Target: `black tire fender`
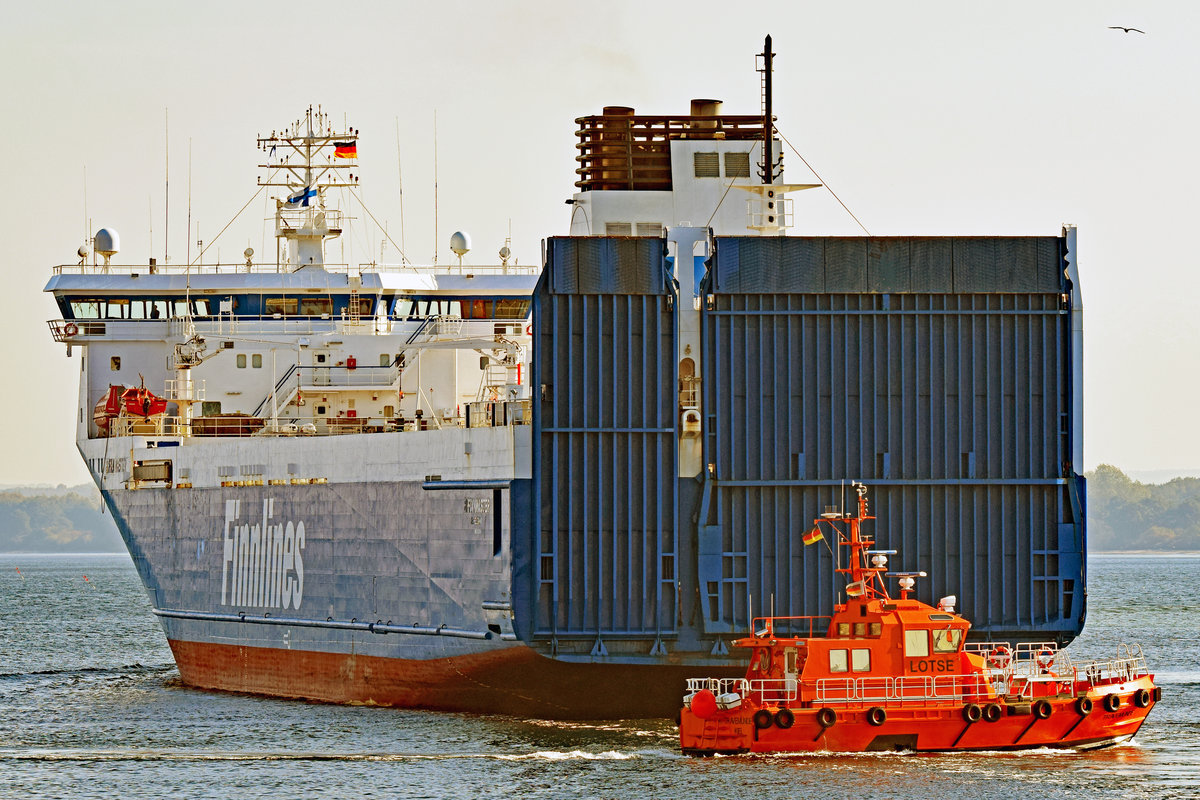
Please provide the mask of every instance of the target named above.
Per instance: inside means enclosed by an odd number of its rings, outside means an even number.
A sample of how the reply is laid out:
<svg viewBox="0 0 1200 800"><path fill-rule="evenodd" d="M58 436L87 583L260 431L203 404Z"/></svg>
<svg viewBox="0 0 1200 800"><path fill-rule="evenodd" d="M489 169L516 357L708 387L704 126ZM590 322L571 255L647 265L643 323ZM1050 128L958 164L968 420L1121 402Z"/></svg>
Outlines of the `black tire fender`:
<svg viewBox="0 0 1200 800"><path fill-rule="evenodd" d="M823 707L816 713L816 719L819 725L823 728L829 728L836 724L837 720L837 713L831 708L827 707Z"/></svg>
<svg viewBox="0 0 1200 800"><path fill-rule="evenodd" d="M962 712L963 719L971 724L979 721L983 718L983 710L978 704L970 703L963 707Z"/></svg>
<svg viewBox="0 0 1200 800"><path fill-rule="evenodd" d="M781 708L774 714L774 722L777 727L785 730L791 728L794 723L795 719L794 713L790 710L786 708Z"/></svg>

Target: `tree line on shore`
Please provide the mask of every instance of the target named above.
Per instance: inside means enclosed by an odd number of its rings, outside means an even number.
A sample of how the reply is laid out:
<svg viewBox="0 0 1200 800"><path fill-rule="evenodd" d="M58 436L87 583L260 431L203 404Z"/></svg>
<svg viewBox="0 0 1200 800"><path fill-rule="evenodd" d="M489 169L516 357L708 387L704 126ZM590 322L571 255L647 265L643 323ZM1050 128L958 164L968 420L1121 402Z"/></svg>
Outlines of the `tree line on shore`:
<svg viewBox="0 0 1200 800"><path fill-rule="evenodd" d="M1163 552L1200 551L1200 478L1177 478L1158 485L1134 481L1115 466L1101 465L1087 474L1087 516L1089 552L1145 550ZM26 488L0 491L0 552L52 553L75 552L120 552L125 550L110 514L102 510L99 494L92 485L40 489Z"/></svg>

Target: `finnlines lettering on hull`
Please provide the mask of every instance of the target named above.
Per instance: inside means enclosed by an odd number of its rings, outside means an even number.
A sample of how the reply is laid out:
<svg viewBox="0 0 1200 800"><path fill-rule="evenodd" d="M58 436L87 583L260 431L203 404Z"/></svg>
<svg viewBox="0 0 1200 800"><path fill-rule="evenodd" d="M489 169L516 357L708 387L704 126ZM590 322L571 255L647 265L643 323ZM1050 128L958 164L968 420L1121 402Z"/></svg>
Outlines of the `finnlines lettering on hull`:
<svg viewBox="0 0 1200 800"><path fill-rule="evenodd" d="M274 499L263 499L261 521L239 524L241 500L226 500L223 535L224 549L221 594L221 604L238 607L300 609L303 600L304 578L303 552L306 542L304 522L274 522Z"/></svg>

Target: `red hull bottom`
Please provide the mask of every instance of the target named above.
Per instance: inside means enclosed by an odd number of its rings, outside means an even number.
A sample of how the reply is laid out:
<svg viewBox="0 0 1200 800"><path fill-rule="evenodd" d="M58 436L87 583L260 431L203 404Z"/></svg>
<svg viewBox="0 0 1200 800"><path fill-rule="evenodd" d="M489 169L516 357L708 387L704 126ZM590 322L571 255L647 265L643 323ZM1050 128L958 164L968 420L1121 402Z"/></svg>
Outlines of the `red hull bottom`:
<svg viewBox="0 0 1200 800"><path fill-rule="evenodd" d="M678 711L677 699L697 668L681 666L565 663L546 658L523 645L462 657L417 661L348 654L264 648L171 640L170 645L184 683L191 687L333 703L374 705L446 711L488 713L552 719L588 719L673 718ZM730 671L728 678L741 674L741 668Z"/></svg>
<svg viewBox="0 0 1200 800"><path fill-rule="evenodd" d="M1142 724L1154 703L1139 708L1132 700L1136 689L1153 690L1153 684L1147 677L1127 685L1122 692L1120 706L1113 712L1103 708L1103 693L1094 695L1092 711L1081 716L1071 698L1048 699L1049 717L1038 717L1027 703L1003 707L1004 713L994 721L967 722L962 715L963 707L944 704L886 708L881 723L871 724L867 707L836 708L836 720L826 726L819 723L817 708L793 710L791 726L781 729L777 723L761 729L755 726L753 706L742 712L730 712L705 720L685 709L682 713L680 734L683 753L693 755L827 751L839 752L1012 750L1045 747L1089 749L1115 744L1132 738Z"/></svg>

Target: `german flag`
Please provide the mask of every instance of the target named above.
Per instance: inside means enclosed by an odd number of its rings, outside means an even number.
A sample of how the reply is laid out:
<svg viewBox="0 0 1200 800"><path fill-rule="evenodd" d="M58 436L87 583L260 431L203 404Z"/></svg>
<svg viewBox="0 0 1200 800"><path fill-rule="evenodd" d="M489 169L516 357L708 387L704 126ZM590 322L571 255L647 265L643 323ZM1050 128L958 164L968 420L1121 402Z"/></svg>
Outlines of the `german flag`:
<svg viewBox="0 0 1200 800"><path fill-rule="evenodd" d="M356 141L349 141L347 142L334 142L335 147L334 156L337 158L353 159L357 157Z"/></svg>
<svg viewBox="0 0 1200 800"><path fill-rule="evenodd" d="M804 545L808 545L813 544L823 539L823 535L817 526L815 524L812 528L803 534L802 539Z"/></svg>

